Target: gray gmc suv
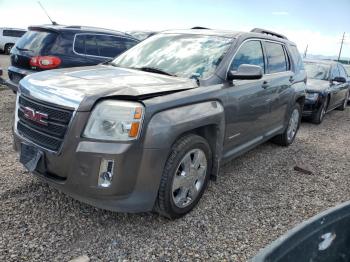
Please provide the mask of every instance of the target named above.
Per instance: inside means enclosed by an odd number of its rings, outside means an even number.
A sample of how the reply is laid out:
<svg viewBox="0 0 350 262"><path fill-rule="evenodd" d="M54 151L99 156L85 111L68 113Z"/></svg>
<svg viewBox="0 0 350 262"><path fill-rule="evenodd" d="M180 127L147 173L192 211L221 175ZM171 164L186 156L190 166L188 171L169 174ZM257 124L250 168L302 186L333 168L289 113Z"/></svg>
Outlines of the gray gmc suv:
<svg viewBox="0 0 350 262"><path fill-rule="evenodd" d="M248 33L200 29L191 30L162 32L143 41L107 64L95 66L45 71L26 77L21 81L17 98L14 131L14 147L20 154L20 160L27 169L53 186L79 200L101 208L124 212L155 211L169 218L177 218L191 211L201 198L209 179L217 179L220 165L270 139L284 147L292 143L298 130L304 102L306 76L297 47L284 36L266 30L255 29Z"/></svg>

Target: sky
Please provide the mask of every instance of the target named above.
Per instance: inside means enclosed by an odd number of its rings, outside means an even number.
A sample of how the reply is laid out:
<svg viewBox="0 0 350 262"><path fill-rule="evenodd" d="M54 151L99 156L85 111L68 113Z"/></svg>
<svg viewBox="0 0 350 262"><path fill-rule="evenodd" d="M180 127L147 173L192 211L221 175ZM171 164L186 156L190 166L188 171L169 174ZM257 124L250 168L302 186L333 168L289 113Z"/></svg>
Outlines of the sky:
<svg viewBox="0 0 350 262"><path fill-rule="evenodd" d="M71 25L82 25L102 27L123 31L132 30L158 30L190 28L194 26L202 26L217 29L248 31L256 27L272 30L283 34L296 43L300 52L304 52L307 44L309 54L330 56L338 56L342 36L345 31L345 41L341 57L350 59L350 0L292 0L288 1L274 0L238 0L113 0L40 0L53 20L60 24ZM30 25L47 24L49 20L38 4L36 0L0 0L0 26L26 28Z"/></svg>

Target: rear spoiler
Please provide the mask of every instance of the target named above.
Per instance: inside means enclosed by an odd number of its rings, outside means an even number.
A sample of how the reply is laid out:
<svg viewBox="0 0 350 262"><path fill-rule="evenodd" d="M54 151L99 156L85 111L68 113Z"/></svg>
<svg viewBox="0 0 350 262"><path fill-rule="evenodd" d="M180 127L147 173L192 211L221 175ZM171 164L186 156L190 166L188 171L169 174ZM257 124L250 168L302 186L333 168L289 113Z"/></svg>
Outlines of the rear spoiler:
<svg viewBox="0 0 350 262"><path fill-rule="evenodd" d="M56 29L51 27L41 26L30 26L29 25L28 30L37 31L45 31L59 33L60 31Z"/></svg>

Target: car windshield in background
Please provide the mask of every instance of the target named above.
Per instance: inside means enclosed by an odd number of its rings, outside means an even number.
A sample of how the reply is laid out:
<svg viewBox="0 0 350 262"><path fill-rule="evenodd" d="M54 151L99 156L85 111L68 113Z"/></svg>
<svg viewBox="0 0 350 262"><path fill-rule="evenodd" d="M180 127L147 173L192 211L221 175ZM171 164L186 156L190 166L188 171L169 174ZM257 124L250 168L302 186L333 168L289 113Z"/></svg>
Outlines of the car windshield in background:
<svg viewBox="0 0 350 262"><path fill-rule="evenodd" d="M310 63L304 62L305 69L307 73L307 77L311 79L328 80L329 76L330 65L315 63Z"/></svg>
<svg viewBox="0 0 350 262"><path fill-rule="evenodd" d="M115 59L112 64L116 66L136 69L149 68L157 69L171 75L175 75L180 77L191 78L195 77L205 79L212 75L228 49L233 39L230 38L215 36L184 34L158 34L142 42L124 53Z"/></svg>
<svg viewBox="0 0 350 262"><path fill-rule="evenodd" d="M22 51L34 51L36 52L41 50L54 41L57 35L57 34L53 32L39 31L28 31L20 38L16 44L16 48Z"/></svg>

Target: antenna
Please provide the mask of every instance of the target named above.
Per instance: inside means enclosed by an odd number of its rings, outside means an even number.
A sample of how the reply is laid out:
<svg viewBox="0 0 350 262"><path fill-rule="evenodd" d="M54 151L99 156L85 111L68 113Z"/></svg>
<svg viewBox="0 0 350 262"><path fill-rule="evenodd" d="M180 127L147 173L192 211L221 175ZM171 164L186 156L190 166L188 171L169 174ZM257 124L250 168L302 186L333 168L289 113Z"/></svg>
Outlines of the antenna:
<svg viewBox="0 0 350 262"><path fill-rule="evenodd" d="M42 5L40 1L38 1L38 3L46 15L49 19L51 21L52 25L59 25L54 21L53 21L49 15L46 10Z"/></svg>
<svg viewBox="0 0 350 262"><path fill-rule="evenodd" d="M344 41L345 37L345 33L344 31L343 36L341 42L341 44L338 57L338 62L340 59L341 55Z"/></svg>
<svg viewBox="0 0 350 262"><path fill-rule="evenodd" d="M304 56L302 57L306 58L308 49L308 45L307 43L306 48L304 52Z"/></svg>

